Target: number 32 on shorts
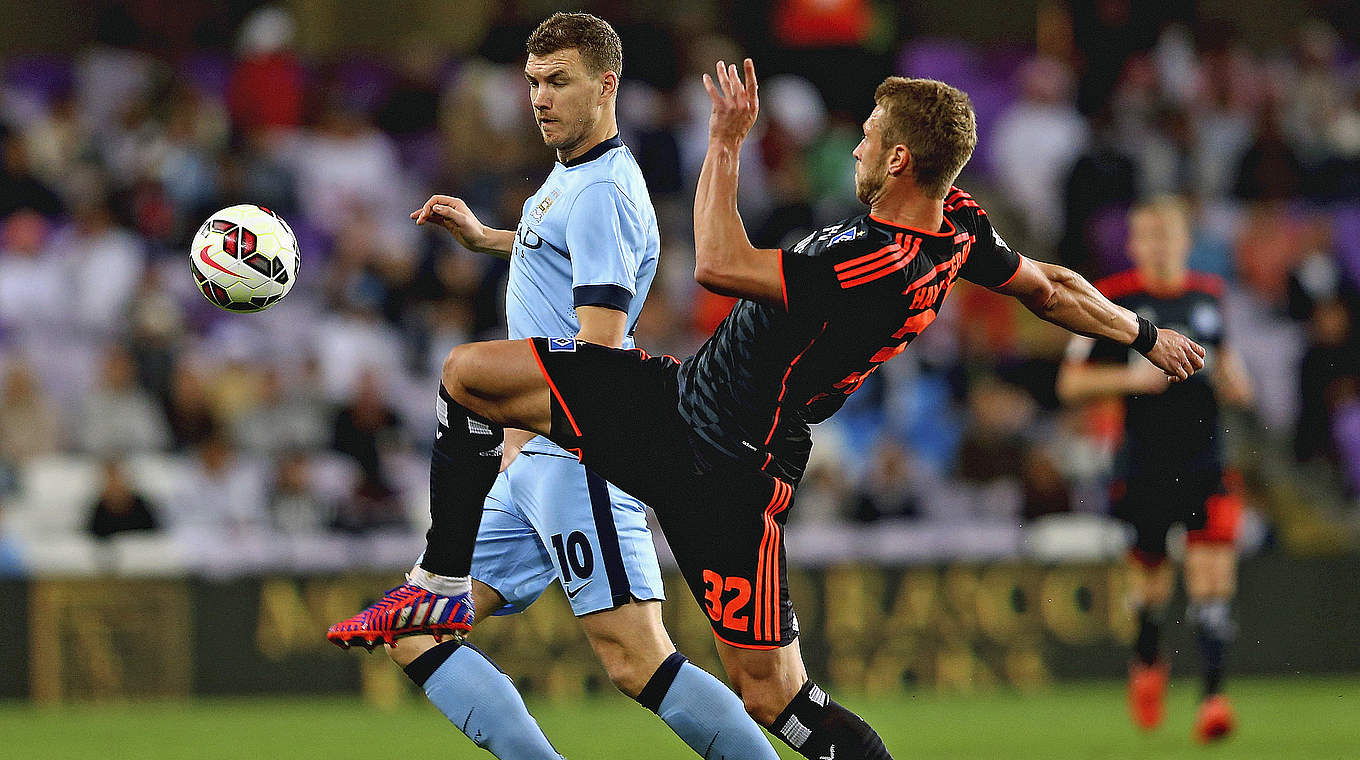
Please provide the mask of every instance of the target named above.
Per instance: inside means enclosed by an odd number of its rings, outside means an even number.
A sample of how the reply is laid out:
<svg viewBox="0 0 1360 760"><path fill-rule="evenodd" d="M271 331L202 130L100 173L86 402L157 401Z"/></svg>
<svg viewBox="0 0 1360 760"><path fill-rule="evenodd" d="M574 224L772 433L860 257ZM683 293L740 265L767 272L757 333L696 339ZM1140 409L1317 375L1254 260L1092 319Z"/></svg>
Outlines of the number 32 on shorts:
<svg viewBox="0 0 1360 760"><path fill-rule="evenodd" d="M704 596L706 611L710 618L729 630L747 632L750 622L749 614L742 613L750 602L752 594L750 582L745 578L734 576L725 578L713 571L705 569L702 575L705 586Z"/></svg>

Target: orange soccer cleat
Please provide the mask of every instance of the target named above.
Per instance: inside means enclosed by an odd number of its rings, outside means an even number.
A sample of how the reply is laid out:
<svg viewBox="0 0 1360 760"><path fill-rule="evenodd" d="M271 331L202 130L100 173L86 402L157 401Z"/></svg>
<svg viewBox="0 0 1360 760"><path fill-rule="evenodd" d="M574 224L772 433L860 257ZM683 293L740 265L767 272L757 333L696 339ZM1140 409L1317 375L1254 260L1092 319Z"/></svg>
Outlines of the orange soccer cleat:
<svg viewBox="0 0 1360 760"><path fill-rule="evenodd" d="M1151 731L1159 726L1165 715L1164 701L1168 678L1169 667L1166 662L1161 660L1149 666L1137 661L1129 666L1128 702L1131 716L1136 726L1145 731Z"/></svg>
<svg viewBox="0 0 1360 760"><path fill-rule="evenodd" d="M1202 702L1199 709L1194 731L1196 739L1203 744L1226 738L1233 730L1235 723L1234 714L1228 699L1220 694L1208 697Z"/></svg>

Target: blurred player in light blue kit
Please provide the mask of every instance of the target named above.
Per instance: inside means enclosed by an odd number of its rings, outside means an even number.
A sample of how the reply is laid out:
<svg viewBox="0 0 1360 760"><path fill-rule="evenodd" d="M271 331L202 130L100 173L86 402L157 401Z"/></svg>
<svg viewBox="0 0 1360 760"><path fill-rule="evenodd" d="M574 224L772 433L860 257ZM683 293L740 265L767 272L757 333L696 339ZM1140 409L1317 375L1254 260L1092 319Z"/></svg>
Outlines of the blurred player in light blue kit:
<svg viewBox="0 0 1360 760"><path fill-rule="evenodd" d="M404 583L371 607L331 629L328 637L342 646L387 643L391 655L449 719L478 744L502 758L558 757L507 678L477 649L457 638L441 641L430 635L467 631L477 618L525 610L555 578L561 583L595 651L618 688L658 714L688 744L704 757L775 758L775 752L734 693L677 652L661 622L662 582L643 504L580 465L578 455L524 431L505 431L456 404L441 385L437 407L438 430L431 465L432 524L426 553ZM411 216L417 224L440 223L469 249L510 259L507 316L510 338L550 337L549 351L576 351L576 340L631 349L633 330L656 271L660 243L656 219L639 166L618 135L614 110L622 53L618 37L606 22L587 14L558 13L548 19L530 36L525 74L536 119L546 144L557 151L558 163L537 193L526 201L516 231L486 228L460 199L436 194ZM494 477L479 526L457 516L481 511L448 507L481 492ZM478 535L471 557L440 536L471 534ZM453 466L454 454L476 452L474 467ZM471 586L453 577L471 575Z"/></svg>

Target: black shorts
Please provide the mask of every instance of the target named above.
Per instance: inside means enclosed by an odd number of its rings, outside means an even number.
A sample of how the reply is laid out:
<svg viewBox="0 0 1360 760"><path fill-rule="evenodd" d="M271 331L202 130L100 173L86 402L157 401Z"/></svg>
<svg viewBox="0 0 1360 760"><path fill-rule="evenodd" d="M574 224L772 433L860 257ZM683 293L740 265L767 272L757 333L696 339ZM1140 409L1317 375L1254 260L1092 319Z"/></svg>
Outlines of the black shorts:
<svg viewBox="0 0 1360 760"><path fill-rule="evenodd" d="M694 438L678 410L678 361L670 356L650 357L640 349L615 349L577 341L532 337L531 344L551 390L552 420L549 438L578 457L588 468L653 508L692 594L708 615L718 639L741 648L766 649L788 645L799 633L787 589L783 532L794 489L789 483L719 455Z"/></svg>
<svg viewBox="0 0 1360 760"><path fill-rule="evenodd" d="M1211 526L1211 517L1233 505L1224 506L1228 494L1222 473L1217 469L1183 474L1177 478L1161 476L1134 475L1115 481L1111 489L1111 500L1114 516L1131 525L1135 532L1133 555L1148 564L1160 562L1167 555L1167 535L1171 525L1183 524L1193 538L1205 535L1206 528L1215 527L1215 536L1221 532L1216 524L1229 520L1235 523L1236 515L1222 516Z"/></svg>

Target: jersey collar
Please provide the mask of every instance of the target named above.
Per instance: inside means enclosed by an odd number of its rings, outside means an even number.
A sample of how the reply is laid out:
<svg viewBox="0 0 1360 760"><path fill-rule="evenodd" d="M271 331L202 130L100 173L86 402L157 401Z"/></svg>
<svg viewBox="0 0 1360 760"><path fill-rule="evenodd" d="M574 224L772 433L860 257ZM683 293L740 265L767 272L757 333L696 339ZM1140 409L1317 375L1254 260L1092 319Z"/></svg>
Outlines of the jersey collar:
<svg viewBox="0 0 1360 760"><path fill-rule="evenodd" d="M613 137L608 138L577 157L562 163L566 168L570 168L595 160L611 149L625 146L620 136L616 133Z"/></svg>
<svg viewBox="0 0 1360 760"><path fill-rule="evenodd" d="M915 234L931 237L938 237L942 238L951 237L955 234L957 230L953 222L946 215L944 218L944 225L948 228L933 232L897 224L875 216L871 213L866 216L874 222L895 229L911 232Z"/></svg>

